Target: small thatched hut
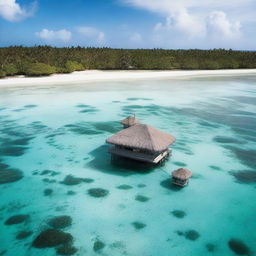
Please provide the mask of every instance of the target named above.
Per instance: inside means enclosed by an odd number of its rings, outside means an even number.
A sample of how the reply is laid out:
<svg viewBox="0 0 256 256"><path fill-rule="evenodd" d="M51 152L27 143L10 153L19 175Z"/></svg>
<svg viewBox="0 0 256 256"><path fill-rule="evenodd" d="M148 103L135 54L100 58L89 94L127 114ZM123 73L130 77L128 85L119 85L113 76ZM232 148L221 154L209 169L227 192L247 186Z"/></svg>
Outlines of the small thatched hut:
<svg viewBox="0 0 256 256"><path fill-rule="evenodd" d="M164 159L169 155L169 151L168 147L177 140L172 135L168 134L148 125L142 124L136 124L115 134L106 140L106 142L115 145L109 149L111 154L133 159L140 161L152 163L158 163Z"/></svg>
<svg viewBox="0 0 256 256"><path fill-rule="evenodd" d="M180 186L184 186L188 184L188 181L191 176L192 176L192 172L185 168L180 168L172 172L172 183L173 183Z"/></svg>
<svg viewBox="0 0 256 256"><path fill-rule="evenodd" d="M135 115L133 116L129 116L119 122L124 125L122 126L125 128L127 128L140 123L141 122L137 119L136 119Z"/></svg>

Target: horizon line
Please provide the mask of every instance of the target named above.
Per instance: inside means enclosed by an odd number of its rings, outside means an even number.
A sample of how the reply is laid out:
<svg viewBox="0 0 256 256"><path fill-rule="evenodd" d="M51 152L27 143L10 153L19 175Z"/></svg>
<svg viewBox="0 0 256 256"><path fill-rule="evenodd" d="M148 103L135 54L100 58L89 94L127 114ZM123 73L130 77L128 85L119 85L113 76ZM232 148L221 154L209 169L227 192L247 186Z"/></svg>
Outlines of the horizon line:
<svg viewBox="0 0 256 256"><path fill-rule="evenodd" d="M103 46L99 47L95 46L82 46L78 45L62 46L55 46L44 44L46 45L36 45L32 46L18 45L0 46L0 49L9 48L19 47L24 48L31 48L46 47L62 49L63 48L74 48L93 49L100 49L119 50L154 50L173 51L187 51L191 50L206 51L215 51L219 50L230 51L252 52L256 52L256 50L249 50L226 48L210 48L206 49L196 48L156 48L158 47L150 48L129 48L113 47Z"/></svg>

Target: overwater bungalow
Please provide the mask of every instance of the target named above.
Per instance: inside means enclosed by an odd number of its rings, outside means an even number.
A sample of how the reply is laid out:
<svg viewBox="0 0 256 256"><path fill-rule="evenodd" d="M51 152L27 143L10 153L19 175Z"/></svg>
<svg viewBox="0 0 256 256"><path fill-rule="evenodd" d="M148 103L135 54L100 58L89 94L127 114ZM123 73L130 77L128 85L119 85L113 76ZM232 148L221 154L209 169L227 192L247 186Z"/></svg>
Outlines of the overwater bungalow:
<svg viewBox="0 0 256 256"><path fill-rule="evenodd" d="M185 168L180 168L172 172L172 183L179 186L183 186L182 187L188 184L189 179L192 175L192 172Z"/></svg>
<svg viewBox="0 0 256 256"><path fill-rule="evenodd" d="M123 128L128 128L132 126L140 123L140 122L135 116L136 115L132 116L129 116L119 122L123 125Z"/></svg>
<svg viewBox="0 0 256 256"><path fill-rule="evenodd" d="M113 145L109 151L111 154L140 161L145 162L156 164L162 161L169 156L170 153L169 146L176 141L175 137L170 134L166 133L148 125L144 124L136 124L115 134L107 139L106 142Z"/></svg>

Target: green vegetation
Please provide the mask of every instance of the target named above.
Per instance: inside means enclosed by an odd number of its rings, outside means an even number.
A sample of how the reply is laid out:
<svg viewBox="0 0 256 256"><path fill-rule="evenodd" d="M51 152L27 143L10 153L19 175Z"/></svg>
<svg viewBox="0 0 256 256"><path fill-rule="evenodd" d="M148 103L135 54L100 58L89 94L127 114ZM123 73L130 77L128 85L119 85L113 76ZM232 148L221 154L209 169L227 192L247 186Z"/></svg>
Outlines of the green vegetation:
<svg viewBox="0 0 256 256"><path fill-rule="evenodd" d="M28 47L16 46L11 47L0 48L0 77L16 75L38 76L49 75L55 73L69 73L75 71L89 69L114 70L165 70L182 69L186 70L201 69L222 69L245 68L256 68L256 52L226 50L222 49L206 50L181 50L145 49L122 49L100 48L84 48L80 47L58 48L47 46Z"/></svg>
<svg viewBox="0 0 256 256"><path fill-rule="evenodd" d="M44 63L30 63L24 70L25 74L29 76L41 76L50 75L54 73L56 73L57 69L56 67L49 65L48 65Z"/></svg>
<svg viewBox="0 0 256 256"><path fill-rule="evenodd" d="M17 67L13 64L7 64L3 66L3 71L6 75L11 76L17 74L19 72Z"/></svg>
<svg viewBox="0 0 256 256"><path fill-rule="evenodd" d="M65 65L65 67L68 73L69 72L80 71L85 69L83 65L75 61L67 61Z"/></svg>
<svg viewBox="0 0 256 256"><path fill-rule="evenodd" d="M0 70L0 78L7 76L6 75L6 73L4 71Z"/></svg>

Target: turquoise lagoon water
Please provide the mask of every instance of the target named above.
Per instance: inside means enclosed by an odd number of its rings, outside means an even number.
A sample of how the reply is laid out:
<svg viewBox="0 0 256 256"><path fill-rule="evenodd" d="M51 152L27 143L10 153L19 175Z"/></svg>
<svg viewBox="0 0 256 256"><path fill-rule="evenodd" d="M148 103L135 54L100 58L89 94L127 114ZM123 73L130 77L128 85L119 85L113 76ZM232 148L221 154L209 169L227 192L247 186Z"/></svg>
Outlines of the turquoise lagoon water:
<svg viewBox="0 0 256 256"><path fill-rule="evenodd" d="M256 177L255 173L256 161L256 76L213 77L148 81L95 83L67 86L46 86L0 89L0 137L1 141L0 158L0 255L11 256L56 255L55 248L33 248L32 243L40 233L49 228L49 219L59 216L66 215L72 217L72 225L61 230L72 235L74 239L73 245L79 250L74 255L109 255L180 256L191 255L195 256L208 255L253 255L256 251ZM142 121L174 135L178 139L172 147L173 155L164 165L153 168L144 165L120 160L111 163L105 139L122 128L118 121L129 114L135 114ZM193 176L188 187L178 189L170 184L170 172L181 166L185 166L193 172ZM28 215L26 220L18 224L5 225L9 217L21 214ZM87 191L93 188L102 188L109 192L102 197L95 197ZM67 185L64 179L69 175L82 179L73 180L76 185ZM17 239L17 234L22 231L31 232L25 239Z"/></svg>

